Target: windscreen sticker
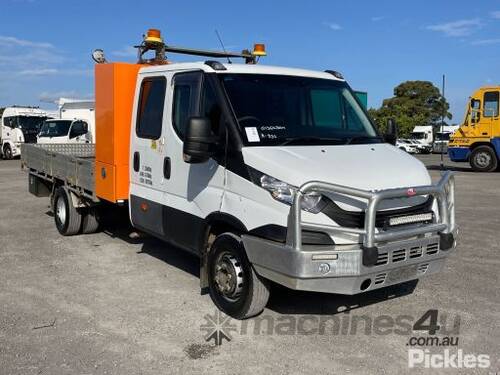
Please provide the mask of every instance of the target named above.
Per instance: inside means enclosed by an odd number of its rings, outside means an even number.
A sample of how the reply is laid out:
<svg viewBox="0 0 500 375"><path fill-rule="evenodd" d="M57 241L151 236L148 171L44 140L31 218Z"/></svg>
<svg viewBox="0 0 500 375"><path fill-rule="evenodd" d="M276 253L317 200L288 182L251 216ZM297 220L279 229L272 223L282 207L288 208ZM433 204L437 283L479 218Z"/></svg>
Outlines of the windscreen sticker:
<svg viewBox="0 0 500 375"><path fill-rule="evenodd" d="M247 135L248 142L260 142L260 139L257 128L255 127L245 127L246 137Z"/></svg>
<svg viewBox="0 0 500 375"><path fill-rule="evenodd" d="M286 127L281 125L266 125L260 127L260 135L262 139L273 140L277 139L281 136L277 135L281 132L286 130Z"/></svg>

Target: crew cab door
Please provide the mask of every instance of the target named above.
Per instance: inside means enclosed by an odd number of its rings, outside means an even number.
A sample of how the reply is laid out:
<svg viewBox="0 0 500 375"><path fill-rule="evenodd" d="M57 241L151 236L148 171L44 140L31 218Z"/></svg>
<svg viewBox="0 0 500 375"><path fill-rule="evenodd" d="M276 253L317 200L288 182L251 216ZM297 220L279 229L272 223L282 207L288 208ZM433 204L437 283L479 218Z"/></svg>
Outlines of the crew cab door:
<svg viewBox="0 0 500 375"><path fill-rule="evenodd" d="M164 197L163 159L162 155L164 148L163 125L166 113L165 109L167 101L167 77L163 74L152 73L139 76L136 90L131 133L130 159L129 163L130 177L129 207L131 220L134 226L147 232L160 236L164 236L163 223L163 207L166 203Z"/></svg>
<svg viewBox="0 0 500 375"><path fill-rule="evenodd" d="M493 90L491 91L485 91L483 98L483 116L482 121L479 122L479 127L478 132L480 137L492 137L493 125L498 122L499 118L499 91Z"/></svg>
<svg viewBox="0 0 500 375"><path fill-rule="evenodd" d="M169 166L168 172L169 176L165 188L167 204L165 218L165 231L171 241L185 248L197 250L200 238L203 234L205 218L211 213L219 211L224 190L224 180L225 168L214 159L198 164L189 164L183 160L183 142L188 122L191 117L195 116L210 117L214 134L219 134L221 119L220 101L216 96L212 86L202 71L188 71L186 72L173 72L168 90L171 103L165 125L165 161Z"/></svg>

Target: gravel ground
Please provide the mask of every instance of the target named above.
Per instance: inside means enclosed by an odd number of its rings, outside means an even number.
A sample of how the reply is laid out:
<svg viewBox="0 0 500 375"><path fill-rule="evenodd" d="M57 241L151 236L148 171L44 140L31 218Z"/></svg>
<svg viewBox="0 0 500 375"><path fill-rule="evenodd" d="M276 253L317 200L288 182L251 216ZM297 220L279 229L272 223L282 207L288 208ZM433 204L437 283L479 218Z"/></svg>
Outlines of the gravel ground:
<svg viewBox="0 0 500 375"><path fill-rule="evenodd" d="M27 192L27 175L20 170L20 161L0 161L0 374L202 374L322 374L330 373L373 374L377 373L399 374L408 372L408 343L410 336L421 334L376 329L372 323L385 319L414 321L430 309L438 309L441 327L450 329L458 318L460 327L448 334L459 338L458 346L449 350L490 356L491 368L481 370L461 369L445 373L498 373L500 341L500 295L498 284L500 210L500 173L480 174L471 172L467 165L454 165L457 175L457 219L460 230L459 244L442 273L422 279L415 288L412 284L351 297L314 293L295 292L281 287L275 287L268 307L260 318L243 323L218 316L209 296L200 294L197 259L155 239L129 240L127 223L111 225L102 233L64 238L58 234L48 208L48 199L34 197ZM203 338L209 331L211 319L217 321L231 337L219 346ZM438 174L439 157L435 155L421 156L435 178ZM412 369L412 373L439 373L439 370ZM442 353L444 348L427 348L434 353ZM115 216L123 222L123 213L117 212ZM335 321L342 327L335 331Z"/></svg>

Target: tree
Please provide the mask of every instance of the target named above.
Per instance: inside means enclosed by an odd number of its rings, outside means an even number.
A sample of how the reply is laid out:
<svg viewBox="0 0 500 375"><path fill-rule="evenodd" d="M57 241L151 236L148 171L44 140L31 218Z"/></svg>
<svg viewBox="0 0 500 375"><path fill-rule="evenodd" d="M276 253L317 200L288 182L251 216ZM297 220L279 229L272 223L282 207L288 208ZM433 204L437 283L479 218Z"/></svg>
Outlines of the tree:
<svg viewBox="0 0 500 375"><path fill-rule="evenodd" d="M399 131L401 137L408 137L416 125L431 125L436 126L441 123L441 118L451 119L452 115L449 111L449 105L445 98L442 97L439 89L430 82L426 81L407 81L400 84L394 88L394 97L385 99L379 109L370 108L368 112L380 130L385 131L388 118L393 118L398 125Z"/></svg>

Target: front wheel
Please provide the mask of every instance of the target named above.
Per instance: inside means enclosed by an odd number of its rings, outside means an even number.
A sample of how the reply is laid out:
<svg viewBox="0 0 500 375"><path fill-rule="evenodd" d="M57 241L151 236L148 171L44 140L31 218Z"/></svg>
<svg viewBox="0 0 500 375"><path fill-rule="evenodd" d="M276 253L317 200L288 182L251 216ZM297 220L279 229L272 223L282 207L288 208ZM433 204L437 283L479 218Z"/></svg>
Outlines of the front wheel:
<svg viewBox="0 0 500 375"><path fill-rule="evenodd" d="M218 236L213 243L208 255L207 263L208 267L208 279L210 296L217 307L226 314L237 319L245 319L256 315L262 312L266 305L269 298L270 290L269 281L257 275L246 255L241 238L235 234L229 233L225 233Z"/></svg>
<svg viewBox="0 0 500 375"><path fill-rule="evenodd" d="M11 160L13 157L13 155L11 147L9 144L6 144L4 147L3 152L4 158L7 160Z"/></svg>
<svg viewBox="0 0 500 375"><path fill-rule="evenodd" d="M489 172L493 171L497 168L498 162L495 152L491 147L487 146L477 146L472 152L470 158L470 165L474 171L483 172Z"/></svg>

